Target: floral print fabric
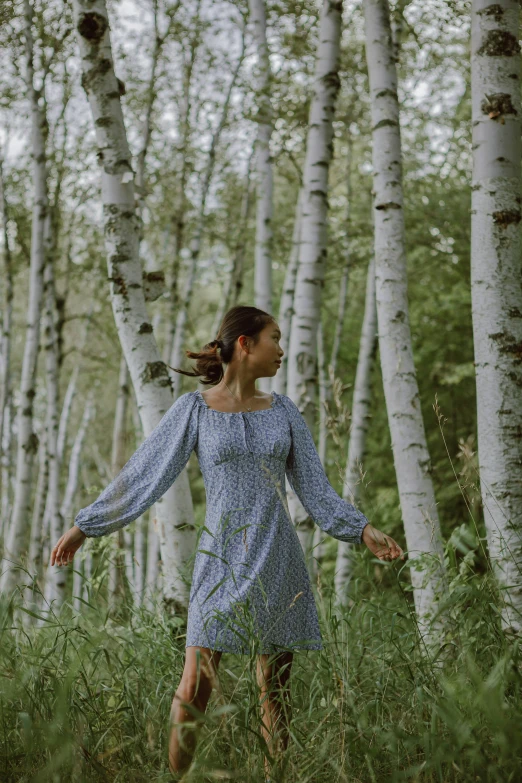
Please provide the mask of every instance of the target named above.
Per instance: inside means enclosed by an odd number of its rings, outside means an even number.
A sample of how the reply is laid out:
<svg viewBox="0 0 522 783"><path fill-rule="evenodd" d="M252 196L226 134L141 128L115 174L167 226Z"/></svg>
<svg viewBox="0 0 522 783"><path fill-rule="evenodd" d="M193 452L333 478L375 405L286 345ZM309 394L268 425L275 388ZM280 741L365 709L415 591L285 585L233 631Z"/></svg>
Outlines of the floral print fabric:
<svg viewBox="0 0 522 783"><path fill-rule="evenodd" d="M270 409L232 413L210 409L199 390L181 395L115 478L92 504L79 512L74 523L89 536L106 535L136 519L165 493L185 466L193 449L196 453L206 489L206 519L199 536L189 600L186 646L196 645L234 653L272 653L281 650L323 649L315 601L299 539L291 519L286 499L285 476L309 515L322 530L339 540L360 543L367 518L336 493L325 474L311 434L302 414L289 397L273 392Z"/></svg>

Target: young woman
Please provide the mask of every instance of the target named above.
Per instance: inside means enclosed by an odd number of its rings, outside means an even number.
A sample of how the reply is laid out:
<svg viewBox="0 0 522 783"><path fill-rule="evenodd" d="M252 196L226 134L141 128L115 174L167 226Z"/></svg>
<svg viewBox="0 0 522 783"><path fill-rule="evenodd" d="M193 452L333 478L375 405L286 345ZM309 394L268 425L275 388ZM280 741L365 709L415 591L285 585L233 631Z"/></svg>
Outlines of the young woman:
<svg viewBox="0 0 522 783"><path fill-rule="evenodd" d="M214 684L222 652L257 653L257 680L260 688L262 729L270 754L277 758L287 746L290 710L289 677L294 651L323 649L316 606L300 542L288 511L285 488L285 475L310 517L327 533L342 541L365 544L379 559L388 561L405 556L396 541L371 526L363 514L337 494L326 477L309 428L295 403L285 394L264 394L256 390L256 379L275 376L284 352L279 343L281 333L273 317L255 307L235 306L225 314L218 337L199 353L185 352L196 360L196 372L177 371L190 376L203 376L202 383L213 387L204 393L198 390L182 394L100 497L78 513L73 527L62 536L52 551L51 565L68 565L86 537L105 536L137 518L166 492L185 466L192 451L196 452L206 488L206 518L195 559L189 601L184 672L172 702L169 765L173 774L181 774L191 764L197 737L196 731L182 725L195 719L187 704L204 713ZM264 765L268 775L271 767L267 758Z"/></svg>

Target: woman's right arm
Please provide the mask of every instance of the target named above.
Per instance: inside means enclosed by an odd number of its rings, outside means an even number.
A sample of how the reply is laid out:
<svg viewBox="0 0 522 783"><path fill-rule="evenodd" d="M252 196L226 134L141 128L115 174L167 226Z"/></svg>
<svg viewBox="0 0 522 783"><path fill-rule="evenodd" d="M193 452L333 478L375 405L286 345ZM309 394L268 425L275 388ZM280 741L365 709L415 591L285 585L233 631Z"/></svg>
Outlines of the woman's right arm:
<svg viewBox="0 0 522 783"><path fill-rule="evenodd" d="M76 551L86 537L99 537L113 532L129 524L140 516L167 491L184 468L197 442L197 417L193 415L196 400L194 392L187 392L179 397L168 410L155 428L139 447L119 473L92 504L80 510L71 529L64 534L53 550L51 564L59 564Z"/></svg>

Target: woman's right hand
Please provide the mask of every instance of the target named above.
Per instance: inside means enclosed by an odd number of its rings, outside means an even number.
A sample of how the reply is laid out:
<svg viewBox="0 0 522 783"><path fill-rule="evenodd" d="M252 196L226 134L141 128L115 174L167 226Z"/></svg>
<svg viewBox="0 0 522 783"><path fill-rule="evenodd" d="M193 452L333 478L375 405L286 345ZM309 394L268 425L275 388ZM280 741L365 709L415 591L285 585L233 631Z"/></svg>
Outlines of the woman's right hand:
<svg viewBox="0 0 522 783"><path fill-rule="evenodd" d="M59 566L66 565L71 562L76 552L83 543L86 537L85 533L74 524L68 531L62 535L55 546L52 551L50 564Z"/></svg>

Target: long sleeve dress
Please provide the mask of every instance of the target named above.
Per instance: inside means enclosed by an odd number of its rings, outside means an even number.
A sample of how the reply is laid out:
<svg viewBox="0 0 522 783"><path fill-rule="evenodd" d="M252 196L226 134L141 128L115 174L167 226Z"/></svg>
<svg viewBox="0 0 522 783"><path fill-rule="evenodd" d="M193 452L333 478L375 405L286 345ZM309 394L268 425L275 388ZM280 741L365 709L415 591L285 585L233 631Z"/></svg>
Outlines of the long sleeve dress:
<svg viewBox="0 0 522 783"><path fill-rule="evenodd" d="M188 611L186 646L196 645L233 653L272 653L283 650L319 650L323 648L314 596L300 543L286 502L285 475L310 517L323 531L342 541L360 543L367 518L337 494L325 474L310 431L300 411L288 396L273 392L270 409L228 413L209 408L199 389L180 396L114 479L93 503L79 511L74 523L89 537L103 536L134 521L169 489L195 449L206 489L206 516L195 557Z"/></svg>

